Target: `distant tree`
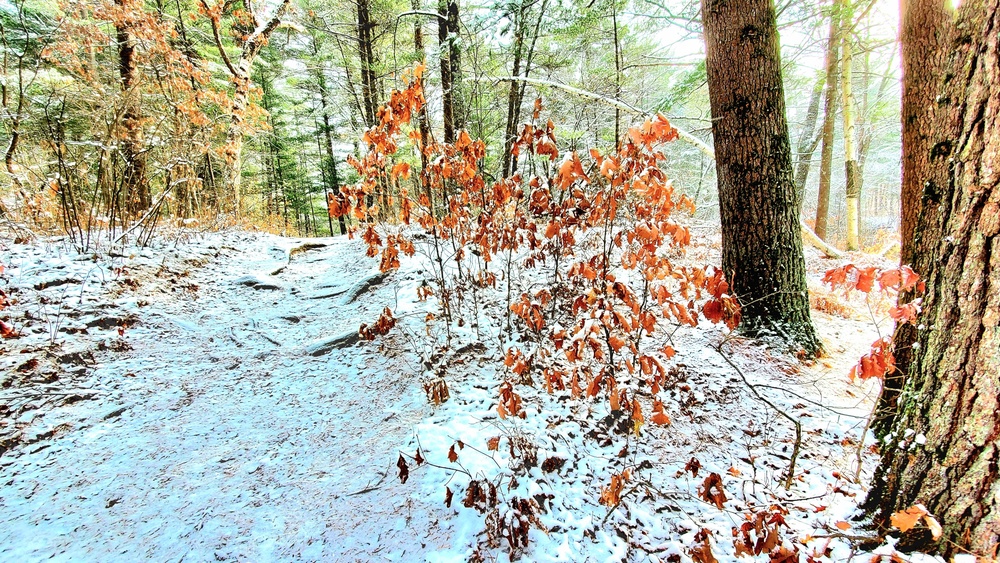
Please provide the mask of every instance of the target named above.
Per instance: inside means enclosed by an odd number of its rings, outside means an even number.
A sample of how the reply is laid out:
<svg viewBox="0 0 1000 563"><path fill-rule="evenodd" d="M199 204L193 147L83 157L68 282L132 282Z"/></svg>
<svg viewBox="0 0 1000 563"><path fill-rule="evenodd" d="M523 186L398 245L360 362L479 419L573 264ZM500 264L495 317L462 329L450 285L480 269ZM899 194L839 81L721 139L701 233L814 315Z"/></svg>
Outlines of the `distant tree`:
<svg viewBox="0 0 1000 563"><path fill-rule="evenodd" d="M945 78L932 104L938 104L928 131L933 132L927 173L922 176L922 205L915 228L914 259L925 266L926 293L917 341L888 439L881 445L882 459L866 503L877 524L887 527L893 514L920 502L940 521L944 531L938 539L923 525L905 534L898 546L905 548L937 547L947 557L967 550L987 560L995 559L1000 539L1000 391L1000 282L1000 177L997 173L997 156L1000 152L1000 80L997 63L1000 57L1000 0L968 0L962 3L946 47L951 51L941 73Z"/></svg>
<svg viewBox="0 0 1000 563"><path fill-rule="evenodd" d="M834 0L831 8L829 34L826 56L826 86L824 98L824 116L822 132L821 159L819 177L819 186L815 222L815 232L820 239L827 240L827 235L830 199L835 122L838 105L840 45L841 0Z"/></svg>
<svg viewBox="0 0 1000 563"><path fill-rule="evenodd" d="M772 0L702 0L702 7L709 91L712 111L722 230L723 269L743 309L742 331L752 335L775 335L802 349L811 356L819 353L820 345L810 318L802 243L798 218L800 204L793 178L774 6Z"/></svg>
<svg viewBox="0 0 1000 563"><path fill-rule="evenodd" d="M854 14L851 0L842 0L841 29L841 66L840 71L845 164L846 238L846 250L858 250L860 246L860 182L858 164L856 104L853 89Z"/></svg>
<svg viewBox="0 0 1000 563"><path fill-rule="evenodd" d="M281 23L290 5L290 0L284 0L267 16L249 0L244 0L241 14L232 14L240 54L234 64L230 59L222 39L221 20L231 6L229 2L220 2L210 7L205 0L201 0L203 10L208 15L219 54L235 85L230 111L230 124L227 133L225 151L229 166L227 187L231 189L235 213L241 213L242 154L247 110L250 103L250 92L252 81L252 67L261 50L266 46L272 33Z"/></svg>

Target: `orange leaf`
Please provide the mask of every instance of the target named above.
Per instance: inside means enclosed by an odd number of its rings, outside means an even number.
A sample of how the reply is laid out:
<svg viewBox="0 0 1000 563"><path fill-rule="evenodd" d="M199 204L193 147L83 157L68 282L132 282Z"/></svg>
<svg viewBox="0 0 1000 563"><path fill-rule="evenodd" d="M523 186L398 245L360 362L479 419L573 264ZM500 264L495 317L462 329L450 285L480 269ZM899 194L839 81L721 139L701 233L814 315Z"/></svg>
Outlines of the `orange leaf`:
<svg viewBox="0 0 1000 563"><path fill-rule="evenodd" d="M664 410L664 406L661 401L654 399L653 408L653 415L650 420L655 424L660 425L667 425L671 424L671 420L668 415L665 414Z"/></svg>
<svg viewBox="0 0 1000 563"><path fill-rule="evenodd" d="M617 353L625 344L624 340L617 336L612 336L608 341L609 346Z"/></svg>
<svg viewBox="0 0 1000 563"><path fill-rule="evenodd" d="M903 511L893 513L890 517L890 521L891 525L897 528L902 532L906 532L913 528L919 520L929 513L923 505L916 504Z"/></svg>

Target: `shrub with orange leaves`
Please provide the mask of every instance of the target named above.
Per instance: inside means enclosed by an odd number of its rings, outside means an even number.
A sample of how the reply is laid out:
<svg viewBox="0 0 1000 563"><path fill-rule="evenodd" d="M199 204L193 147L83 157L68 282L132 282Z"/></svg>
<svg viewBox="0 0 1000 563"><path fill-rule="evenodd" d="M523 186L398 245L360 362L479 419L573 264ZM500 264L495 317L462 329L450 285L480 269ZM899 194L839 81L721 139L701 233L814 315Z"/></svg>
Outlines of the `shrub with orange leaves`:
<svg viewBox="0 0 1000 563"><path fill-rule="evenodd" d="M826 271L822 282L829 284L833 290L842 289L848 293L855 290L867 294L873 293L878 286L878 291L889 297L895 297L901 292L910 292L923 293L926 285L909 266L885 269L874 267L860 268L852 263ZM892 353L892 340L887 337L881 337L871 345L870 350L860 358L849 374L850 380L877 378L882 380L896 369L895 359ZM889 309L889 315L894 322L915 324L919 313L921 300L919 298L902 304L897 304Z"/></svg>
<svg viewBox="0 0 1000 563"><path fill-rule="evenodd" d="M531 122L524 125L512 146L517 172L488 184L480 167L486 145L462 130L454 143L424 142L416 131L407 132L424 102L419 65L379 113L379 122L365 133L366 154L350 160L360 179L330 200L330 215L352 214L363 221L361 236L383 271L399 268L400 255L421 252L428 258L432 279L421 282L418 299L435 299L441 315L427 315L444 325L448 346L455 326L480 326L482 291L490 290L489 299L506 299L499 313L506 316L499 354L496 412L502 420L527 417L518 387L540 380L549 394L568 393L572 399L597 401L628 423L621 427L638 436L647 420L657 426L671 424L660 394L674 349L657 341L668 327L697 326L702 319L736 328L741 312L720 268L679 265L671 259L691 243L690 230L676 219L678 212L693 212L693 202L677 192L664 172L661 146L678 136L664 115L655 115L631 129L615 151L560 151L554 122L542 119L542 101L537 101ZM613 507L619 503L631 470L623 467L601 493L601 502ZM407 146L422 158L408 158Z"/></svg>

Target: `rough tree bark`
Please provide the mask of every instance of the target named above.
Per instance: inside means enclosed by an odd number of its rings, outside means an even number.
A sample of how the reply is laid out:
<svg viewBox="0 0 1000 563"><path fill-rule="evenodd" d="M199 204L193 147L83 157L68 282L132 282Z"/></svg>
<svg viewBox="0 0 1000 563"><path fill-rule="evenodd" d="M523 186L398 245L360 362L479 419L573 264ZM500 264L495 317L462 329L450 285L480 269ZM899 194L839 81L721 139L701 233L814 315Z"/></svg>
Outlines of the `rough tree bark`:
<svg viewBox="0 0 1000 563"><path fill-rule="evenodd" d="M451 77L452 101L452 118L455 131L464 130L466 125L465 107L462 92L462 80L459 7L457 0L447 0L448 57Z"/></svg>
<svg viewBox="0 0 1000 563"><path fill-rule="evenodd" d="M361 67L362 94L363 116L366 126L371 127L376 124L379 104L377 97L378 90L375 70L376 62L373 47L373 36L374 22L372 22L368 0L358 0L357 5L358 40L359 56Z"/></svg>
<svg viewBox="0 0 1000 563"><path fill-rule="evenodd" d="M799 218L799 202L793 180L790 144L786 118L774 5L771 0L702 0L707 73L712 114L722 230L723 269L743 307L741 330L752 335L774 335L814 356L821 349L810 318Z"/></svg>
<svg viewBox="0 0 1000 563"><path fill-rule="evenodd" d="M839 75L839 60L841 0L834 0L831 9L831 18L826 57L826 90L824 104L824 113L819 184L815 224L815 234L825 242L827 235L832 169L834 134L837 106Z"/></svg>
<svg viewBox="0 0 1000 563"><path fill-rule="evenodd" d="M967 0L961 4L951 38L938 110L932 125L934 133L922 209L915 229L917 254L925 253L927 288L918 341L889 439L883 446L882 460L866 502L878 525L887 525L890 514L920 502L943 524L943 536L935 543L925 527L904 535L898 546L908 548L938 547L947 558L966 549L988 560L996 557L1000 536L1000 337L1000 103L1000 0Z"/></svg>
<svg viewBox="0 0 1000 563"><path fill-rule="evenodd" d="M918 264L916 258L930 256L932 248L915 253L915 230L925 184L930 176L930 152L935 123L936 98L942 82L940 73L946 58L945 47L953 16L945 0L900 0L901 28L900 37L903 72L901 120L902 130L902 176L900 196L900 263L912 265L918 273L925 274L927 259ZM876 435L885 436L896 412L896 403L911 361L913 344L917 337L916 328L909 324L902 324L897 328L893 337L893 350L897 369L886 376L873 424ZM908 302L917 296L907 293L899 295L900 304Z"/></svg>
<svg viewBox="0 0 1000 563"><path fill-rule="evenodd" d="M442 93L443 133L445 143L454 143L456 138L455 105L455 93L453 71L453 66L450 61L451 51L449 47L449 37L450 27L449 22L450 0L439 0L438 7L439 16L438 22L439 57Z"/></svg>
<svg viewBox="0 0 1000 563"><path fill-rule="evenodd" d="M913 260L915 226L929 165L930 142L933 132L934 101L940 85L940 69L945 57L944 45L952 18L951 11L944 0L900 0L901 24L900 37L903 73L902 84L902 179L900 197L901 216L900 231L902 264L911 264Z"/></svg>

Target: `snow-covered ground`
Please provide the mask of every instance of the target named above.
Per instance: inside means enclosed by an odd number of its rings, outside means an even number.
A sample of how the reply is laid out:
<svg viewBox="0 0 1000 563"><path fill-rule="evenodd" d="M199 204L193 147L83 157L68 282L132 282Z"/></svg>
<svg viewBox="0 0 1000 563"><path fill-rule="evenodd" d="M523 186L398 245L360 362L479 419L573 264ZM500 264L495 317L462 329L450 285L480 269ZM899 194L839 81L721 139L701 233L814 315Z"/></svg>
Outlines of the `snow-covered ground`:
<svg viewBox="0 0 1000 563"><path fill-rule="evenodd" d="M400 561L530 560L535 561L728 561L737 558L733 532L763 512L786 547L822 561L847 561L854 552L843 536L864 534L850 518L865 489L853 482L860 450L863 484L870 475L876 456L860 443L874 396L872 385L848 385L847 369L876 336L872 322L813 313L831 355L809 366L713 327L677 330L669 385L660 393L672 425L643 425L640 436L617 432L608 405L521 385L527 419L499 419L496 410L502 347L485 327L460 329L450 351L424 348L424 315L434 303L416 299L425 269L419 254L387 277L378 276L361 243L343 238L300 240L233 231L220 234L174 233L148 249L99 258L70 252L61 243L8 244L0 256L9 306L0 314L21 336L3 340L0 390L0 560L199 561L211 560ZM375 342L357 341L357 327L374 321L385 306L395 311L401 326ZM793 425L755 396L754 390L802 424L802 449L790 490L780 484L795 445ZM487 530L511 530L520 513L530 527L528 547L491 546ZM496 487L497 511L462 506L472 481ZM601 489L626 468L630 473L617 508L600 505ZM446 379L451 399L431 405L422 387L434 373ZM705 478L718 473L726 500L717 504L703 500ZM484 316L498 311L499 294L479 305ZM527 501L534 519L516 511L515 497ZM695 260L713 256L711 247L692 250ZM401 454L410 476L403 484L397 464Z"/></svg>

